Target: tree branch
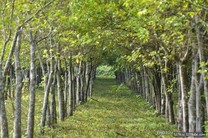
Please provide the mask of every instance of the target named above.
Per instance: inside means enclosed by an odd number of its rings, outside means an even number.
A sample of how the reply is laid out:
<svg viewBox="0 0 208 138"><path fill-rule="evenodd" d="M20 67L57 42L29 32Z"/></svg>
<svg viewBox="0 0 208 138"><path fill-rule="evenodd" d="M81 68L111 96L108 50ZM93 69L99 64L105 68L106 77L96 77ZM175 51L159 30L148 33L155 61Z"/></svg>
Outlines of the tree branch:
<svg viewBox="0 0 208 138"><path fill-rule="evenodd" d="M29 18L24 21L22 25L19 26L22 27L29 22L37 15L44 9L50 5L53 1L54 0L51 0L51 1L47 3L42 7L35 12L34 15L33 15Z"/></svg>

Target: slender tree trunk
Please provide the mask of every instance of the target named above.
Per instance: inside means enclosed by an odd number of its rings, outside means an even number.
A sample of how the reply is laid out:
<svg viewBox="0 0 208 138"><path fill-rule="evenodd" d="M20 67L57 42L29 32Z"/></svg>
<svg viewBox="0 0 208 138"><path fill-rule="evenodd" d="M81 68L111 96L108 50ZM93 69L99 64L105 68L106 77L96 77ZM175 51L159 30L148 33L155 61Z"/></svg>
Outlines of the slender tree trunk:
<svg viewBox="0 0 208 138"><path fill-rule="evenodd" d="M71 96L72 94L71 99L73 103L72 106L74 107L72 108L74 113L75 110L76 108L76 78L74 72L74 68L72 68L72 91Z"/></svg>
<svg viewBox="0 0 208 138"><path fill-rule="evenodd" d="M189 132L196 132L196 80L198 79L197 77L198 65L197 56L193 59L192 64L192 69L191 84L190 95L188 103L189 119Z"/></svg>
<svg viewBox="0 0 208 138"><path fill-rule="evenodd" d="M161 112L161 93L159 88L161 84L160 85L160 80L161 78L158 74L160 73L154 73L154 77L153 81L154 85L153 84L155 93L156 105L156 109L158 114L162 113Z"/></svg>
<svg viewBox="0 0 208 138"><path fill-rule="evenodd" d="M161 113L162 115L166 114L165 109L166 111L166 102L165 91L164 84L165 86L164 81L164 77L162 73L161 74Z"/></svg>
<svg viewBox="0 0 208 138"><path fill-rule="evenodd" d="M11 64L12 57L14 52L17 40L18 35L20 28L17 28L17 30L14 36L12 44L10 50L8 58L7 58L3 72L3 77L7 76L5 75L8 74L9 68Z"/></svg>
<svg viewBox="0 0 208 138"><path fill-rule="evenodd" d="M23 80L21 69L20 60L20 56L21 40L21 33L20 31L18 37L17 42L17 46L15 48L15 65L16 81L16 85L15 83L16 89L15 101L15 105L14 122L14 136L12 137L17 138L21 138L21 113L22 115L21 110L21 105L22 89L23 84L22 80Z"/></svg>
<svg viewBox="0 0 208 138"><path fill-rule="evenodd" d="M174 81L174 75L172 74L175 74L175 70L173 66L169 63L168 65L169 67L170 73L171 75L166 74L166 79L167 87L169 90L170 91L166 90L168 92L166 93L168 98L167 100L168 106L168 119L169 123L174 124L175 124L175 117L174 108L173 104L174 106L173 96L172 96L174 89L173 90L174 84L173 79Z"/></svg>
<svg viewBox="0 0 208 138"><path fill-rule="evenodd" d="M49 91L52 83L53 74L53 70L52 67L51 67L49 75L46 83L45 84L44 94L44 98L42 110L41 125L41 132L44 132L42 130L45 125L47 112L47 108L50 108L48 106L49 98L48 100L49 95ZM54 66L52 64L49 66Z"/></svg>
<svg viewBox="0 0 208 138"><path fill-rule="evenodd" d="M92 72L92 66L88 63L86 63L86 69L85 74L86 78L85 76L86 81L86 85L85 96L85 102L87 102L89 96L90 82L92 75L91 76Z"/></svg>
<svg viewBox="0 0 208 138"><path fill-rule="evenodd" d="M197 39L198 50L200 62L203 63L203 62L205 63L206 61L204 53L204 50L203 39L202 39L200 34L202 34L202 32L200 32L199 27L200 26L195 25L195 27ZM203 81L204 85L203 86L203 90L205 98L206 103L206 107L207 117L208 115L208 81L207 81L205 72L206 68L203 64L202 67L201 67L203 71L202 72ZM200 17L196 16L195 19L196 24L198 24L199 20L198 18Z"/></svg>
<svg viewBox="0 0 208 138"><path fill-rule="evenodd" d="M69 88L68 83L68 75L67 70L66 68L64 75L64 111L65 115L63 116L67 117L67 111L68 97L68 89L69 91L68 86Z"/></svg>
<svg viewBox="0 0 208 138"><path fill-rule="evenodd" d="M0 64L0 73L1 71L0 76L0 119L1 127L0 125L2 132L2 137L4 138L8 138L9 136L8 125L6 113L5 104L5 98L4 100L5 92L5 80L6 74L8 74L10 64L11 64L12 57L15 49L17 39L20 28L17 28L16 32L15 32L11 46L8 57L5 64L4 68L2 67L3 65L2 66L3 59L5 55L4 55L5 53L3 52L5 48L7 43L4 44L1 57Z"/></svg>
<svg viewBox="0 0 208 138"><path fill-rule="evenodd" d="M75 96L76 96L75 106L78 106L79 102L79 91L80 85L78 73L78 67L76 67L75 71L76 69L76 92Z"/></svg>
<svg viewBox="0 0 208 138"><path fill-rule="evenodd" d="M180 79L178 80L180 80L181 94L181 101L182 109L183 119L182 117L183 121L183 132L188 132L188 114L187 99L187 87L185 81L185 68L184 68L185 66L181 63L179 63L179 75Z"/></svg>
<svg viewBox="0 0 208 138"><path fill-rule="evenodd" d="M183 116L182 109L181 98L182 100L181 95L181 87L179 74L178 76L177 74L176 78L177 82L178 96L178 101L177 116L177 126L178 130L182 132L183 130L183 120L182 122L183 118L182 120ZM177 73L178 75L179 73L179 66L177 63L176 67L177 65Z"/></svg>
<svg viewBox="0 0 208 138"><path fill-rule="evenodd" d="M87 101L89 96L90 96L90 88L92 84L91 85L92 77L92 71L93 73L92 65L88 65L87 63L87 67L85 68L87 68L86 73L86 89L85 96L86 94L85 99L85 103Z"/></svg>
<svg viewBox="0 0 208 138"><path fill-rule="evenodd" d="M50 105L48 105L46 111L46 121L47 127L52 128L52 117ZM42 129L42 133L44 130L45 129Z"/></svg>
<svg viewBox="0 0 208 138"><path fill-rule="evenodd" d="M69 85L68 93L69 99L68 112L68 116L72 116L73 114L73 113L75 106L75 98L74 100L75 96L74 90L73 77L73 71L72 62L72 58L71 56L69 60L68 75L68 87Z"/></svg>
<svg viewBox="0 0 208 138"><path fill-rule="evenodd" d="M81 62L78 62L80 63L76 65L76 70L75 68L76 72L76 100L75 105L78 106L79 105L80 97L81 97L80 94L80 82L81 68Z"/></svg>
<svg viewBox="0 0 208 138"><path fill-rule="evenodd" d="M51 87L50 86L50 90L51 96L50 94L51 98L51 122L53 128L54 124L58 123L57 122L56 106L55 89L56 80L55 75L54 75Z"/></svg>
<svg viewBox="0 0 208 138"><path fill-rule="evenodd" d="M27 129L27 137L29 138L33 138L34 132L34 122L35 106L35 87L36 79L35 81L36 76L35 71L35 53L36 45L33 39L32 32L30 32L30 41L31 45L30 50L30 84L29 89L30 93L29 108L28 116Z"/></svg>
<svg viewBox="0 0 208 138"><path fill-rule="evenodd" d="M144 74L144 82L145 92L146 98L145 96L146 101L149 101L150 97L149 90L148 79L148 75L145 69Z"/></svg>
<svg viewBox="0 0 208 138"><path fill-rule="evenodd" d="M83 77L81 74L80 81L80 100L82 104L84 102L83 98L84 94L83 93L84 89L83 91L84 86Z"/></svg>
<svg viewBox="0 0 208 138"><path fill-rule="evenodd" d="M1 129L1 137L4 138L9 138L8 127L7 119L6 114L5 106L4 93L4 80L2 72L2 65L0 62L0 121L1 125L0 123L1 127L0 125Z"/></svg>
<svg viewBox="0 0 208 138"><path fill-rule="evenodd" d="M172 93L170 92L167 93L168 97L168 110L169 108L168 112L169 111L168 115L170 115L168 117L169 123L174 124L175 124L175 119L174 108L173 107L174 103L172 97Z"/></svg>
<svg viewBox="0 0 208 138"><path fill-rule="evenodd" d="M14 98L14 82L13 75L14 71L13 70L13 66L10 67L10 73L9 71L10 75L9 74L10 78L10 87L11 93L11 97Z"/></svg>
<svg viewBox="0 0 208 138"><path fill-rule="evenodd" d="M86 84L85 92L84 101L85 103L88 99L87 100L88 96L89 84L89 76L90 78L89 74L90 76L90 71L89 67L90 67L88 63L88 61L85 66L85 84L86 82L85 86Z"/></svg>
<svg viewBox="0 0 208 138"><path fill-rule="evenodd" d="M202 96L201 98L202 92L201 92L203 88L203 77L201 74L199 82L196 81L196 132L202 132L203 124L202 120L203 121L202 103Z"/></svg>
<svg viewBox="0 0 208 138"><path fill-rule="evenodd" d="M58 99L59 103L59 117L62 122L64 119L64 98L63 89L61 87L61 76L60 71L61 73L61 62L58 58L57 63L57 74L56 72L57 83L58 97L59 101Z"/></svg>
<svg viewBox="0 0 208 138"><path fill-rule="evenodd" d="M85 78L83 77L85 77L84 73L84 69L82 69L80 79L80 90L81 96L80 94L81 98L81 102L84 103L85 93L84 95L84 91L85 81L84 83Z"/></svg>
<svg viewBox="0 0 208 138"><path fill-rule="evenodd" d="M155 92L153 84L153 78L151 77L153 77L151 73L151 76L148 77L149 82L148 83L149 89L150 97L149 101L150 99L149 103L150 101L151 106L152 104L154 108L155 106L155 95L154 90ZM133 88L135 92L135 79L133 82Z"/></svg>
<svg viewBox="0 0 208 138"><path fill-rule="evenodd" d="M145 97L146 94L145 93L145 84L144 79L145 81L144 76L144 71L142 69L140 73L141 81L141 90L142 90L141 94L144 99Z"/></svg>
<svg viewBox="0 0 208 138"><path fill-rule="evenodd" d="M44 74L45 78L44 78L45 80L44 85L45 83L44 92L44 98L42 110L42 113L40 125L41 135L44 131L43 127L45 126L47 111L50 110L49 107L49 97L48 99L49 95L49 91L52 83L54 71L53 56L52 50L49 50L50 60L50 65L48 65L48 74L45 74L45 72ZM50 45L52 48L52 38L50 38ZM44 73L44 70L44 67L42 70L43 70ZM42 59L40 57L39 57L39 59ZM40 64L42 61L40 60ZM49 77L46 77L47 76Z"/></svg>
<svg viewBox="0 0 208 138"><path fill-rule="evenodd" d="M91 70L92 68L90 75L91 75L90 80L89 88L89 92L88 96L91 97L92 96L93 82L95 78L94 78L96 73L96 69L95 68L92 64L91 62Z"/></svg>

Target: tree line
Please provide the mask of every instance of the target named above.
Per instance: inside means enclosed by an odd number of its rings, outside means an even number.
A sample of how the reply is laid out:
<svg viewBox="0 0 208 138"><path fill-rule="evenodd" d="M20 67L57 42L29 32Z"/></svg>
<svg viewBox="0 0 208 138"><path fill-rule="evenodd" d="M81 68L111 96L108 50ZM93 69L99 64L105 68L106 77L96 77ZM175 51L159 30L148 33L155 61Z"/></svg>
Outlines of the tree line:
<svg viewBox="0 0 208 138"><path fill-rule="evenodd" d="M183 132L205 132L205 122L207 119L208 107L207 84L207 11L207 1L202 0L194 1L188 0L184 1L178 0L171 0L167 1L161 0L120 0L116 1L110 0L84 1L70 0L72 1L54 0L25 1L21 0L2 0L0 9L1 13L0 26L1 33L0 40L1 44L0 73L0 111L1 133L2 137L9 137L10 131L8 127L6 108L6 100L11 97L15 99L14 106L14 114L13 137L21 137L23 134L21 124L21 104L23 88L29 87L30 95L26 136L29 137L34 137L34 124L36 92L38 88L43 87L44 95L40 124L41 130L40 134L44 134L44 126L52 127L57 121L57 115L61 121L73 114L76 106L81 102L86 102L88 98L92 93L92 89L93 81L95 77L96 67L103 62L113 65L116 71L116 79L120 82L124 82L132 89L140 94L155 107L157 115L164 115L167 121L173 124L177 124L179 130Z"/></svg>
<svg viewBox="0 0 208 138"><path fill-rule="evenodd" d="M156 10L154 3L142 13L145 18L142 22L143 35L146 35L138 45L134 45L130 42L133 46L128 49L130 49L128 54L123 56L119 61L120 62L118 66L120 68L116 73L117 82L124 82L133 90L137 92L145 98L150 103L154 106L157 115L164 115L168 123L175 124L180 132L189 132L193 133L198 132L204 135L206 131L205 129L208 111L208 97L207 74L207 16L207 8L205 5L208 3L204 1L167 1L158 3Z"/></svg>
<svg viewBox="0 0 208 138"><path fill-rule="evenodd" d="M56 22L62 13L52 14L51 10L58 12L58 9L65 4L64 1L41 1L35 2L10 0L12 1L1 1L1 25L0 29L2 33L0 40L2 44L1 48L0 71L0 129L2 138L8 138L13 129L13 138L19 138L24 135L31 138L34 137L34 133L36 110L35 106L36 102L37 89L43 87L44 97L42 103L42 110L40 124L40 138L44 133L44 127L47 126L53 128L59 118L62 121L73 114L77 106L82 103L85 103L92 94L93 82L95 78L95 71L97 64L94 55L90 52L94 52L92 48L77 47L68 45L69 42L65 42L65 38L70 37L65 34L63 24L54 23ZM22 127L22 92L29 91L28 111L27 128ZM13 128L12 130L8 124L7 107L6 103L8 99L14 99L14 109L12 114L14 115ZM68 10L67 6L64 10ZM24 133L23 129L26 130Z"/></svg>

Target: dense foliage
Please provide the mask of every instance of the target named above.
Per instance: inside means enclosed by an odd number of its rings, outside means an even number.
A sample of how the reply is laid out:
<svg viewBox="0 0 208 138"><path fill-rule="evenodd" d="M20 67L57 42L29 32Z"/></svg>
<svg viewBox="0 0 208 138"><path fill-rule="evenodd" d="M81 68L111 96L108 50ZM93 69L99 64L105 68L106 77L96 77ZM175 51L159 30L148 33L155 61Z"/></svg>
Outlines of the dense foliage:
<svg viewBox="0 0 208 138"><path fill-rule="evenodd" d="M86 102L92 93L92 87L95 76L96 68L102 64L108 64L114 67L118 82L124 82L132 89L140 94L149 102L153 105L159 115L165 115L166 121L177 125L179 130L183 132L205 132L204 124L208 113L207 58L208 4L206 0L120 0L88 0L84 1L74 0L67 1L61 0L41 0L37 1L23 0L2 0L0 10L0 28L1 32L0 39L1 44L0 67L0 119L1 133L2 137L9 137L9 133L12 132L14 137L20 137L25 133L21 131L27 129L21 127L21 109L22 91L29 87L30 96L28 114L27 137L33 137L35 108L36 91L37 87L44 87L44 96L42 110L42 115L40 125L40 134L43 135L45 126L53 127L57 122L57 116L63 121L68 116L72 115L76 107L81 103ZM13 131L8 127L6 107L6 102L8 98L14 99L14 124ZM58 115L55 107L58 105L58 111Z"/></svg>

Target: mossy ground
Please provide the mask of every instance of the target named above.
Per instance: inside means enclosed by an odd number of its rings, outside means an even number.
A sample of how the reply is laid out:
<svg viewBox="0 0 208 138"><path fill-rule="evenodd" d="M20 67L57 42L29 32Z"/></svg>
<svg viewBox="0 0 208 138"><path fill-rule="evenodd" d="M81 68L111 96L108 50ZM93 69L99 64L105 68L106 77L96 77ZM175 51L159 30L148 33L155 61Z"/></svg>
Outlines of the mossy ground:
<svg viewBox="0 0 208 138"><path fill-rule="evenodd" d="M158 135L158 133L171 133L176 131L175 127L165 122L164 118L155 116L154 111L150 105L138 95L129 90L126 86L116 84L115 79L105 78L100 78L96 80L94 90L93 97L86 103L78 107L73 116L67 119L63 122L59 122L53 130L48 130L44 137L46 138L50 137L59 138L117 138L121 137L130 138L155 138L159 137L164 138L169 138L173 136L170 134Z"/></svg>

